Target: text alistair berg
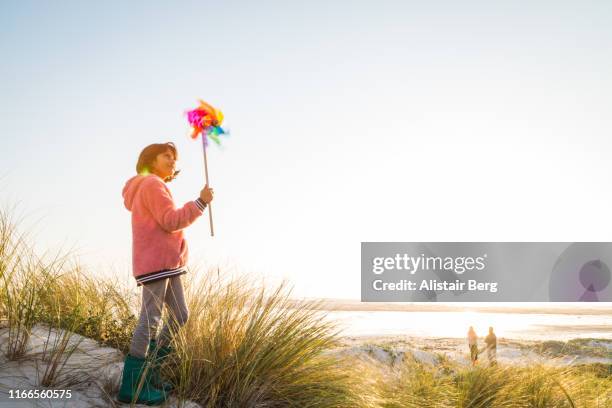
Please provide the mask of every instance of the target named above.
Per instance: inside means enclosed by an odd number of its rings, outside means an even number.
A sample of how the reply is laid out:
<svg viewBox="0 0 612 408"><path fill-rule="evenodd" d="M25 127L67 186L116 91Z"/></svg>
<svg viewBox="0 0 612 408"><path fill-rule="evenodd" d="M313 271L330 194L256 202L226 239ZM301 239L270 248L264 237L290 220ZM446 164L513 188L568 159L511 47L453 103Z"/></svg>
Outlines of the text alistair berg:
<svg viewBox="0 0 612 408"><path fill-rule="evenodd" d="M403 270L413 275L418 271L444 270L453 272L460 275L467 271L481 271L485 269L486 254L480 257L437 257L421 255L416 257L405 254L396 254L395 257L375 257L372 261L372 272L378 275L390 270ZM468 280L467 283L457 280L453 282L445 281L438 281L434 279L423 280L419 283L409 280L403 279L397 282L384 282L380 280L374 280L373 289L377 291L414 291L418 290L435 291L485 291L497 293L497 282L480 282L476 280Z"/></svg>

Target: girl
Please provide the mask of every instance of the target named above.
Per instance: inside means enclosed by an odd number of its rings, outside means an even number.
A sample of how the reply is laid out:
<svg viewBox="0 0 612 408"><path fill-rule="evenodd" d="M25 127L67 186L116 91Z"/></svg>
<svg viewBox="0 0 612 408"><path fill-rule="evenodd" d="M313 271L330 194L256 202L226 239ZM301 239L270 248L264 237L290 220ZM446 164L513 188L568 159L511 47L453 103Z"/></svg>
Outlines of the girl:
<svg viewBox="0 0 612 408"><path fill-rule="evenodd" d="M187 321L188 311L184 296L181 275L185 273L188 251L182 230L201 216L206 207L213 200L213 190L206 186L201 190L199 197L177 209L166 183L172 181L179 172L175 167L178 156L174 143L148 145L141 153L136 166L137 175L128 180L123 190L123 195L126 208L132 212L133 254L133 273L138 286L143 286L140 318L131 341L129 353L126 357L118 399L122 402L132 402L159 405L166 399L166 393L172 389L172 385L161 382L159 372L161 363L172 350L169 346L172 334ZM164 302L168 308L169 321L165 323L158 340L156 336ZM139 395L135 395L141 381L142 385Z"/></svg>

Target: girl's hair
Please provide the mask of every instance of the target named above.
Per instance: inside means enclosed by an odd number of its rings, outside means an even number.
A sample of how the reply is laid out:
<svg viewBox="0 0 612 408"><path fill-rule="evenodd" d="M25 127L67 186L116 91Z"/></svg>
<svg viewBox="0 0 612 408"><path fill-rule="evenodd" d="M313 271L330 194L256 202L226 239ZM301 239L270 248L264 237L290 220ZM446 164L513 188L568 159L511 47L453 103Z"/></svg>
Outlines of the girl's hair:
<svg viewBox="0 0 612 408"><path fill-rule="evenodd" d="M137 174L145 175L150 174L152 165L158 155L164 153L169 150L173 153L175 160L178 160L178 153L176 147L171 141L167 143L162 143L152 144L144 148L140 154L138 160L136 167ZM172 176L167 177L164 181L169 182L176 178L180 171L181 170L176 170Z"/></svg>

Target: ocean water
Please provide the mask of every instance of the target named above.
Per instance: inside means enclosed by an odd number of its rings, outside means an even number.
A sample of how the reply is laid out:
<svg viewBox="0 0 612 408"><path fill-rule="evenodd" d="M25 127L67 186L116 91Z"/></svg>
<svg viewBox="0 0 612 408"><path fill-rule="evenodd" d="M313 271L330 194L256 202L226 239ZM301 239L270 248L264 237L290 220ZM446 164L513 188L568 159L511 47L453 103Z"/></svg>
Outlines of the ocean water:
<svg viewBox="0 0 612 408"><path fill-rule="evenodd" d="M574 338L599 338L612 339L612 315L587 315L516 313L498 313L463 311L457 312L411 312L389 311L327 311L327 319L335 322L342 331L341 336L390 336L399 335L419 337L441 337L462 338L466 336L469 326L473 326L479 336L486 336L489 326L493 326L498 337L529 340L568 340Z"/></svg>

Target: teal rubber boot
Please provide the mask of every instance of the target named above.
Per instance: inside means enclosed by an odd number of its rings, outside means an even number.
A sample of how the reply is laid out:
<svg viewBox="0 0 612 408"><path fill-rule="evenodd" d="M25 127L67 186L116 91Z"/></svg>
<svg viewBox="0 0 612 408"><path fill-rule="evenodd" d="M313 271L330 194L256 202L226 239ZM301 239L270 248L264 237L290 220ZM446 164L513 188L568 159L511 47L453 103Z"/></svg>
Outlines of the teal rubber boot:
<svg viewBox="0 0 612 408"><path fill-rule="evenodd" d="M161 389L167 393L173 390L174 386L169 382L163 381L161 377L161 366L164 361L174 350L170 347L163 347L165 346L158 347L156 340L151 340L149 344L149 356L153 362L151 374L151 384L155 387Z"/></svg>
<svg viewBox="0 0 612 408"><path fill-rule="evenodd" d="M152 370L147 360L135 357L128 354L125 359L121 387L118 396L119 401L127 403L134 403L150 405L161 405L166 399L165 391L155 388L151 383L150 375ZM141 380L143 383L138 394L137 393ZM144 373L144 381L143 378L143 371Z"/></svg>

